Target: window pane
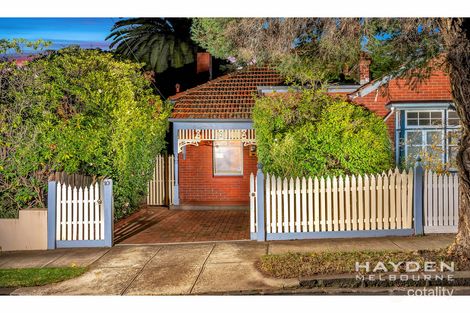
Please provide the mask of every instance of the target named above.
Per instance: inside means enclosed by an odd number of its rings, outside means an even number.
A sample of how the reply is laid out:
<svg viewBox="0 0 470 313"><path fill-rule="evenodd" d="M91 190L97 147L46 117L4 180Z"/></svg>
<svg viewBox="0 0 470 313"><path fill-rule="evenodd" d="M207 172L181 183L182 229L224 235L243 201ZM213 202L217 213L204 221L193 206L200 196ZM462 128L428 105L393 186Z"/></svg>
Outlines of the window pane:
<svg viewBox="0 0 470 313"><path fill-rule="evenodd" d="M243 175L243 147L241 141L214 141L214 175Z"/></svg>
<svg viewBox="0 0 470 313"><path fill-rule="evenodd" d="M406 144L409 145L421 145L422 143L422 132L420 131L408 131L407 133L406 140Z"/></svg>
<svg viewBox="0 0 470 313"><path fill-rule="evenodd" d="M422 148L420 147L408 147L407 150L406 160L408 164L414 164L414 162L416 162L417 157L422 155Z"/></svg>
<svg viewBox="0 0 470 313"><path fill-rule="evenodd" d="M420 119L419 121L419 125L422 126L429 126L430 124L430 120L428 119Z"/></svg>
<svg viewBox="0 0 470 313"><path fill-rule="evenodd" d="M461 134L460 131L455 131L456 130L452 131L447 131L447 135L448 145L458 145L458 144L460 137Z"/></svg>
<svg viewBox="0 0 470 313"><path fill-rule="evenodd" d="M442 132L440 131L427 131L426 134L426 144L429 145L442 145Z"/></svg>
<svg viewBox="0 0 470 313"><path fill-rule="evenodd" d="M457 112L453 111L448 111L448 120L447 122L449 126L459 126L459 118L457 114Z"/></svg>
<svg viewBox="0 0 470 313"><path fill-rule="evenodd" d="M417 126L418 124L418 120L416 119L408 119L407 124L410 126Z"/></svg>
<svg viewBox="0 0 470 313"><path fill-rule="evenodd" d="M418 112L419 119L423 119L423 120L431 118L430 117L430 112Z"/></svg>
<svg viewBox="0 0 470 313"><path fill-rule="evenodd" d="M416 112L408 112L407 116L408 116L409 119L414 119L412 118L417 119L418 117L418 113Z"/></svg>

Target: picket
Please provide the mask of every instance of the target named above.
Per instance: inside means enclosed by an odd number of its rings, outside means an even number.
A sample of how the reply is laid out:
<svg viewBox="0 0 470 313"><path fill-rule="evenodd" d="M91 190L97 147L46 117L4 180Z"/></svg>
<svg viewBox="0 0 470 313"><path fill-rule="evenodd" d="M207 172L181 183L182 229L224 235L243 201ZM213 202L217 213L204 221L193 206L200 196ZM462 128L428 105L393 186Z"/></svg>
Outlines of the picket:
<svg viewBox="0 0 470 313"><path fill-rule="evenodd" d="M315 221L314 223L315 227L315 231L320 231L320 210L319 203L320 205L319 192L319 181L317 177L315 177L314 180L314 215Z"/></svg>
<svg viewBox="0 0 470 313"><path fill-rule="evenodd" d="M336 177L333 177L332 184L332 188L333 208L333 227L334 231L338 231L339 229L339 222L338 203L338 182Z"/></svg>
<svg viewBox="0 0 470 313"><path fill-rule="evenodd" d="M314 232L314 222L313 203L313 184L312 179L310 176L308 179L308 231L312 232L313 230Z"/></svg>
<svg viewBox="0 0 470 313"><path fill-rule="evenodd" d="M300 179L297 177L295 181L295 196L296 194L295 201L295 228L296 232L300 232L301 230L301 192Z"/></svg>
<svg viewBox="0 0 470 313"><path fill-rule="evenodd" d="M307 183L305 177L303 177L301 181L302 195L302 212L301 223L302 231L305 232L307 231L307 187Z"/></svg>
<svg viewBox="0 0 470 313"><path fill-rule="evenodd" d="M273 222L271 219L271 205L269 194L270 196L271 190L271 184L270 175L268 174L266 174L265 200L266 216L266 220L268 221L266 224L266 231L267 233L271 233L271 226Z"/></svg>
<svg viewBox="0 0 470 313"><path fill-rule="evenodd" d="M283 231L283 225L282 198L282 182L281 178L277 178L276 181L276 189L277 201L278 221L278 233L282 233Z"/></svg>
<svg viewBox="0 0 470 313"><path fill-rule="evenodd" d="M294 187L294 182L293 178L290 178L289 183L289 201L290 199L289 206L289 232L291 232L291 233L295 231L294 227L295 225L295 205L294 194L295 194Z"/></svg>

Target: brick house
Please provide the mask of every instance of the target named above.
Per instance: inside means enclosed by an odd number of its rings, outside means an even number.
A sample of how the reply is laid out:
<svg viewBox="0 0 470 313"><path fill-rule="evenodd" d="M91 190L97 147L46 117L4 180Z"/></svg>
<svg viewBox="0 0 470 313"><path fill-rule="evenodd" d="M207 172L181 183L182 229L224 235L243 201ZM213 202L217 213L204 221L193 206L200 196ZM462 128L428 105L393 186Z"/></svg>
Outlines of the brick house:
<svg viewBox="0 0 470 313"><path fill-rule="evenodd" d="M175 178L174 205L179 206L200 208L207 207L247 207L249 203L249 175L256 172L256 140L251 117L251 111L254 105L254 97L266 95L273 92L287 92L288 90L278 72L270 68L248 67L247 68L225 75L194 88L178 93L170 98L174 103L174 109L170 118L175 162ZM443 162L451 162L456 152L456 139L447 139L447 135L457 133L459 126L458 117L453 109L449 78L444 72L438 71L434 72L429 79L414 89L410 88L403 79L382 80L370 81L369 67L370 61L363 57L360 64L360 85L331 85L328 91L332 94L344 96L352 102L366 107L386 120L395 149L395 156L397 165L414 158L438 139L437 145L443 150L434 156Z"/></svg>

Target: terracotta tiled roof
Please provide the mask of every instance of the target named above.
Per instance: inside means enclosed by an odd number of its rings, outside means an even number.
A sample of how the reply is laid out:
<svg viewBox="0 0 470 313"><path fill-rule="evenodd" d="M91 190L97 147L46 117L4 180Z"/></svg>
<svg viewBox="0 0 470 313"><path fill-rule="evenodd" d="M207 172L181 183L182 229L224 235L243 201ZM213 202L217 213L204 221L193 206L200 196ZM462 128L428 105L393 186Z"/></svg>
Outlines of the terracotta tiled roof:
<svg viewBox="0 0 470 313"><path fill-rule="evenodd" d="M274 86L283 84L283 80L278 72L272 69L264 67L248 67L248 68L223 76L196 87L170 97L175 103L171 118L179 119L250 119L254 102L254 95L256 94L258 86Z"/></svg>

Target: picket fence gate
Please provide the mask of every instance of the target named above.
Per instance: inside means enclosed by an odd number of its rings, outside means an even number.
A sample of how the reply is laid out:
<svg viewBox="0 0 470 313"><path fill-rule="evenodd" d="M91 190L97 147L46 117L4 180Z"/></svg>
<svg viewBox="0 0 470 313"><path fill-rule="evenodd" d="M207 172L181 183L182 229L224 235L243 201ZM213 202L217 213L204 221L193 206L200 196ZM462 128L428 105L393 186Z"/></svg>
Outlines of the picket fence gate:
<svg viewBox="0 0 470 313"><path fill-rule="evenodd" d="M48 249L72 247L112 247L114 214L113 209L112 180L106 179L99 182L93 182L88 185L84 185L74 186L73 184L62 181L49 181L48 188Z"/></svg>
<svg viewBox="0 0 470 313"><path fill-rule="evenodd" d="M160 155L156 157L154 170L153 171L153 178L148 182L147 205L173 205L174 189L175 178L174 163L174 155Z"/></svg>
<svg viewBox="0 0 470 313"><path fill-rule="evenodd" d="M458 213L459 195L458 188L459 182L457 173L443 174L438 174L431 171L426 171L424 178L424 233L456 233L458 228Z"/></svg>
<svg viewBox="0 0 470 313"><path fill-rule="evenodd" d="M263 173L260 167L256 176L252 173L250 177L250 230L252 239L263 240L275 240L317 238L364 237L458 232L458 177L456 173L448 174L440 174L430 171L424 171L419 161L416 167L407 171L391 170L386 173L374 175L345 176L333 177L283 178Z"/></svg>

